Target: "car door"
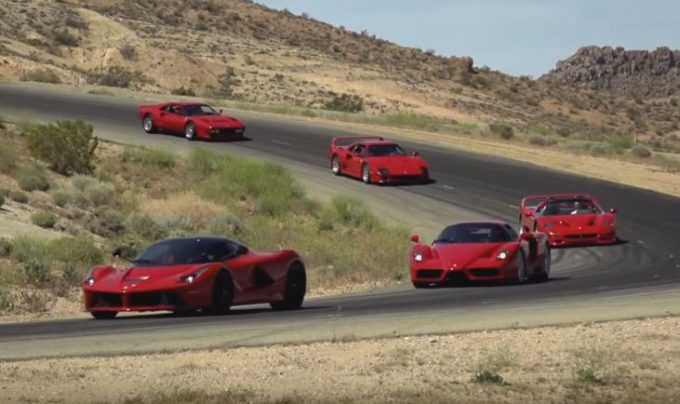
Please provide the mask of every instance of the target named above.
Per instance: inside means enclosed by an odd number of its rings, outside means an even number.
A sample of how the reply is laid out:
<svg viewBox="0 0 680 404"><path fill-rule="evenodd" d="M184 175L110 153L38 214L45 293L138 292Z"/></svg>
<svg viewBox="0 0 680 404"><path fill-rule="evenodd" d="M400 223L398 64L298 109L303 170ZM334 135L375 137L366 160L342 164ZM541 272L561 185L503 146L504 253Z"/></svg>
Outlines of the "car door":
<svg viewBox="0 0 680 404"><path fill-rule="evenodd" d="M182 109L180 106L173 105L168 107L164 116L164 129L169 132L175 134L184 134L184 124L185 118L183 114Z"/></svg>
<svg viewBox="0 0 680 404"><path fill-rule="evenodd" d="M361 176L361 167L362 157L366 146L362 144L358 144L351 147L348 152L346 156L346 173L353 176L357 177Z"/></svg>

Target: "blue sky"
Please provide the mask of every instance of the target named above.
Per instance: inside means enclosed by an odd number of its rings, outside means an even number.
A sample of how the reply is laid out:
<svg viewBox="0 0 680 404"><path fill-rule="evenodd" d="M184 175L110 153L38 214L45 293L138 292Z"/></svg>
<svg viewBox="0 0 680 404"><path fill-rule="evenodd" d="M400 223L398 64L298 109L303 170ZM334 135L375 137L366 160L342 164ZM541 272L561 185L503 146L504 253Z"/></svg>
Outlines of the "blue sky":
<svg viewBox="0 0 680 404"><path fill-rule="evenodd" d="M399 44L434 50L439 54L447 56L471 56L479 67L486 65L493 69L516 75L526 74L537 77L553 68L556 62L573 54L579 47L587 45L603 45L622 46L628 49L654 49L658 46L668 46L674 49L680 48L680 0L420 0L259 0L258 2L277 9L286 8L298 15L305 12L316 19L357 31L365 29L370 33Z"/></svg>

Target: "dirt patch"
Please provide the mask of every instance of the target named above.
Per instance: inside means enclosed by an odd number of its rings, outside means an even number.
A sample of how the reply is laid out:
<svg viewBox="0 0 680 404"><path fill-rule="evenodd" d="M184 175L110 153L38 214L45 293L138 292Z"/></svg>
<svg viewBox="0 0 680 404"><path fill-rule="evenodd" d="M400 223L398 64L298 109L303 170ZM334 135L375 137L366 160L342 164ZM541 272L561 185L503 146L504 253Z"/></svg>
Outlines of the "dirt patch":
<svg viewBox="0 0 680 404"><path fill-rule="evenodd" d="M129 398L136 402L239 402L447 402L451 401L477 403L544 402L672 402L680 393L680 386L676 383L680 370L680 318L654 319L584 324L560 328L556 327L379 340L355 341L348 335L334 342L295 346L280 346L136 356L80 358L59 360L43 360L0 364L0 377L5 402L121 402ZM43 381L36 385L36 376Z"/></svg>

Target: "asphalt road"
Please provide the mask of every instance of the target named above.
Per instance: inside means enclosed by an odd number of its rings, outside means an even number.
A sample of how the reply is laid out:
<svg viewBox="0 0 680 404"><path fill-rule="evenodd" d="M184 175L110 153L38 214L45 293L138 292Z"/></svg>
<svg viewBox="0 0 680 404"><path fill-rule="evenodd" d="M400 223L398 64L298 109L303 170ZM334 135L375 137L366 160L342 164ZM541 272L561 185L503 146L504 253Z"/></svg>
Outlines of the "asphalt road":
<svg viewBox="0 0 680 404"><path fill-rule="evenodd" d="M680 200L665 195L584 177L570 175L508 160L402 141L404 148L416 149L428 160L435 183L423 186L386 187L366 186L350 179L339 179L353 190L359 189L379 202L382 194L397 194L404 200L431 201L430 210L446 205L484 216L516 222L518 202L523 195L557 192L582 192L595 194L605 207L615 206L619 209L618 230L623 243L615 246L553 250L553 282L521 286L490 286L421 290L394 288L372 293L308 300L303 311L287 313L271 313L265 310L253 309L222 317L179 318L155 315L110 321L69 320L0 325L0 345L21 340L63 339L88 337L99 338L135 334L145 341L179 330L190 336L214 326L218 334L245 327L251 330L267 329L267 324L275 324L287 330L320 327L331 318L342 318L343 324L358 323L382 316L420 315L445 311L476 311L485 304L519 307L525 310L548 299L558 306L560 300L583 300L603 295L629 294L652 288L674 289L680 280ZM136 102L107 97L84 95L0 83L0 115L12 119L27 113L39 119L83 119L95 125L98 136L129 143L143 142L177 150L193 147L209 147L227 152L244 152L273 158L330 177L326 154L331 136L358 133L353 130L234 112L246 122L249 141L234 143L191 143L178 137L144 134L136 116ZM0 358L17 358L27 356L1 350ZM408 224L417 219L419 206L409 206L412 217ZM162 345L142 344L145 350L153 350ZM190 340L174 347L191 348ZM432 328L414 326L413 333ZM441 226L454 220L442 216ZM104 352L93 347L88 353Z"/></svg>

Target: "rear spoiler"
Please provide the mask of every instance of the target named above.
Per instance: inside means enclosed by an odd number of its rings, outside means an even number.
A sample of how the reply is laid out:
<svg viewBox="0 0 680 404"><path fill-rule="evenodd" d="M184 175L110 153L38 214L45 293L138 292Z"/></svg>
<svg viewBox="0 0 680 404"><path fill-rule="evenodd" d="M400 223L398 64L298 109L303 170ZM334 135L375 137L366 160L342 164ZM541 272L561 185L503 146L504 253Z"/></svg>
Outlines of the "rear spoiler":
<svg viewBox="0 0 680 404"><path fill-rule="evenodd" d="M585 198L592 199L592 197L586 194L573 193L575 194L560 194L538 195L530 196L526 197L521 200L521 206L530 208L540 205L543 201L551 199L568 198Z"/></svg>
<svg viewBox="0 0 680 404"><path fill-rule="evenodd" d="M385 139L380 136L351 136L347 137L334 137L331 142L331 146L338 146L339 143L345 143L350 144L355 141L362 140L371 140L382 141Z"/></svg>

